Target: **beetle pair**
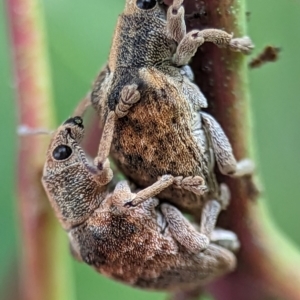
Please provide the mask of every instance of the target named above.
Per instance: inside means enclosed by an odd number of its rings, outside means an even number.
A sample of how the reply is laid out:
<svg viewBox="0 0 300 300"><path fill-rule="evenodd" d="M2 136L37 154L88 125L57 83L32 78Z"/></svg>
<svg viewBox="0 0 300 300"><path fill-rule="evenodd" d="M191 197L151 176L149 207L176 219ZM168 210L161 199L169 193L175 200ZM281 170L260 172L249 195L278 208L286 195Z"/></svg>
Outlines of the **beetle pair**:
<svg viewBox="0 0 300 300"><path fill-rule="evenodd" d="M233 233L215 228L216 219L221 209L225 209L229 201L229 192L226 186L217 184L213 168L215 160L221 172L228 175L240 176L251 173L253 166L248 159L237 163L226 135L213 117L200 110L208 106L205 97L193 82L193 75L187 64L199 46L205 42L211 42L237 51L248 52L253 46L247 37L233 39L231 35L217 29L196 30L186 33L182 0L175 0L166 13L162 2L151 0L127 0L124 12L119 18L108 63L96 80L91 95L91 102L99 114L104 128L97 156L93 164L89 163L79 144L83 134L83 126L81 117L75 117L68 120L57 130L50 145L44 170L43 183L53 206L64 228L68 231L74 255L91 265L104 274L132 285L156 289L181 289L204 283L233 269L235 265L235 257L231 252L217 243L233 250L237 247L238 241ZM139 187L147 187L132 193L126 182L120 182L112 193L108 193L108 184L113 177L107 158L110 150L122 172ZM200 229L191 224L174 205L184 212L201 215ZM159 194L162 205L154 197Z"/></svg>

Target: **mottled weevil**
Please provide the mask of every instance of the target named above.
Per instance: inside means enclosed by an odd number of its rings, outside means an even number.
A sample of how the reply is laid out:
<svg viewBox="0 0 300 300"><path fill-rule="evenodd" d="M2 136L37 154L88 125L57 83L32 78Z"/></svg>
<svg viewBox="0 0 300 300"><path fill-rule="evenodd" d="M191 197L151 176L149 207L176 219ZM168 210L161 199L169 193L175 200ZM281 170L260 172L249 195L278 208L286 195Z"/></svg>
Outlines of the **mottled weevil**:
<svg viewBox="0 0 300 300"><path fill-rule="evenodd" d="M170 175L163 176L151 186L140 191L131 192L128 183L124 181L118 183L113 192L108 192L108 185L112 177L112 173L107 160L103 165L103 171L96 170L87 158L79 144L84 134L82 118L77 116L69 119L60 126L54 134L50 143L44 168L42 182L58 218L68 234L73 255L79 260L89 264L102 274L127 284L143 288L162 290L183 290L206 283L234 269L236 262L235 256L231 250L235 250L238 246L238 241L234 233L219 229L215 229L215 223L220 210L228 207L229 195L225 186L221 187L222 193L218 201L210 200L205 203L199 229L188 221L177 208L167 203L161 204L155 196L163 189L176 182L176 178ZM144 198L143 202L136 206L128 208L123 206L137 197Z"/></svg>
<svg viewBox="0 0 300 300"><path fill-rule="evenodd" d="M215 160L222 174L234 176L242 176L253 172L253 166L250 160L236 161L230 144L223 130L214 118L200 109L207 107L206 98L193 82L193 73L187 64L198 48L205 42L211 42L221 47L227 47L235 51L248 52L254 47L248 37L236 38L222 30L215 29L193 30L187 33L184 18L183 0L175 0L165 13L165 7L160 1L150 0L126 0L125 11L119 16L107 65L100 73L94 84L91 96L91 101L104 124L107 119L114 118L114 123L111 127L104 126L104 134L95 163L100 170L108 154L112 143L111 154L125 175L141 187L146 187L155 182L158 176L166 174L185 177L198 176L204 178L204 185L201 190L196 190L196 194L190 190L178 189L173 185L160 194L158 198L170 201L182 210L191 213L200 212L204 201L219 197L219 186L215 180L214 165ZM130 205L135 205L143 199L135 199Z"/></svg>

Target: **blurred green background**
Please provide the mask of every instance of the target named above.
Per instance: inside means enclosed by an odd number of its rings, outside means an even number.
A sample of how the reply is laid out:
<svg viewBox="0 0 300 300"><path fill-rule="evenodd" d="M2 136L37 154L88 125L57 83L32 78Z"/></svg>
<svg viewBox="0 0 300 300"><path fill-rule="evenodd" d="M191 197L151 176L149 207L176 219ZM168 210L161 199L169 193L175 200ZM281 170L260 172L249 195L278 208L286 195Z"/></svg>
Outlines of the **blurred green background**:
<svg viewBox="0 0 300 300"><path fill-rule="evenodd" d="M264 192L268 207L278 228L300 247L299 221L300 209L300 133L300 60L299 56L300 42L300 0L250 0L247 7L251 14L248 24L249 32L256 46L256 54L266 45L271 44L283 48L279 61L250 72L250 82L252 98L253 120L259 171L263 180ZM60 123L70 114L77 102L88 90L96 74L107 58L113 31L117 16L123 10L124 0L112 0L108 2L101 0L78 1L64 0L43 0L45 15L55 100L57 105L57 118ZM5 3L1 0L0 7L0 94L1 104L0 113L1 127L0 132L1 150L0 169L1 175L0 206L0 288L4 286L8 275L17 261L18 251L22 246L18 241L18 223L17 218L14 179L16 166L14 160L16 149L16 126L17 114L15 106L9 44L9 36L7 28ZM148 293L132 289L105 279L83 264L74 262L75 284L79 300L88 299L164 299L164 294L156 293ZM274 251L281 251L279 245Z"/></svg>

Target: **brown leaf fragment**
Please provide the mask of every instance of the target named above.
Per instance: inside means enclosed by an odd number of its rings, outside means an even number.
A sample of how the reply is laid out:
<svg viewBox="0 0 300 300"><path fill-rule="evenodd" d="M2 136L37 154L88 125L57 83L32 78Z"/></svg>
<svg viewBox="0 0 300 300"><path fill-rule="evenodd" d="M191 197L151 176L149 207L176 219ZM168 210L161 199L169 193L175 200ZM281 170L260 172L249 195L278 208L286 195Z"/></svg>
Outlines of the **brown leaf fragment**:
<svg viewBox="0 0 300 300"><path fill-rule="evenodd" d="M258 68L269 62L276 62L279 58L279 54L281 50L281 48L273 46L266 46L260 54L256 57L251 60L249 64L249 68L253 69L254 68Z"/></svg>

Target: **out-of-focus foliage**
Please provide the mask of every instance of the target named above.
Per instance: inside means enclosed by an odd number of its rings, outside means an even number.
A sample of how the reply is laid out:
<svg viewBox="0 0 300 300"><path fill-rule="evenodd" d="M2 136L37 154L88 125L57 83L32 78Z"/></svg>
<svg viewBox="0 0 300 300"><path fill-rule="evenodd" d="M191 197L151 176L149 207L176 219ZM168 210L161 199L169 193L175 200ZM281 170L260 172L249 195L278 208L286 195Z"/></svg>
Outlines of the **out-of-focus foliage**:
<svg viewBox="0 0 300 300"><path fill-rule="evenodd" d="M300 237L297 222L300 210L300 161L299 157L300 141L300 60L298 56L300 45L299 33L300 23L300 0L252 0L247 4L250 13L248 25L249 32L256 45L256 54L266 45L271 44L282 48L279 62L250 71L250 84L252 99L254 133L256 142L257 166L262 177L268 206L279 228L300 246ZM123 10L124 0L97 1L93 0L79 2L68 0L44 0L49 49L55 99L57 106L57 112L59 123L68 117L79 100L88 90L97 72L106 60L117 15ZM5 20L5 5L0 2L0 94L1 100L0 115L1 125L0 134L1 152L0 169L1 173L0 206L0 285L4 287L7 275L16 263L18 251L22 246L17 241L17 220L14 181L16 142L16 125L17 114L15 107L8 32ZM74 262L74 268L78 300L89 299L163 299L165 294L144 292L132 289L103 278L87 266ZM274 251L281 251L279 245Z"/></svg>

